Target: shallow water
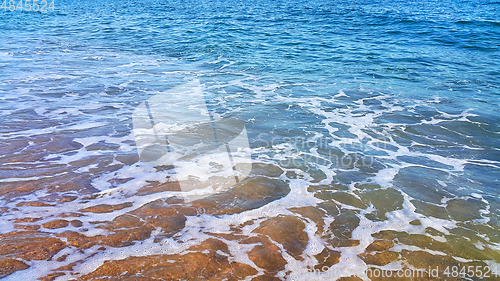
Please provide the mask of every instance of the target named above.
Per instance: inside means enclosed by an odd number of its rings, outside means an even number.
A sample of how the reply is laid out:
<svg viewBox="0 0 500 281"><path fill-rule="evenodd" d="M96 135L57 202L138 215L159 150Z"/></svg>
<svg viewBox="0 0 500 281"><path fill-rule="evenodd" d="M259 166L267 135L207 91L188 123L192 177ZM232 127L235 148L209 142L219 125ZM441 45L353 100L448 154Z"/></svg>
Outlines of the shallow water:
<svg viewBox="0 0 500 281"><path fill-rule="evenodd" d="M423 279L475 280L500 266L500 110L500 29L498 1L387 1L382 4L365 1L330 2L326 1L237 2L233 1L112 1L82 2L58 1L54 12L38 13L0 10L0 115L0 236L0 276L7 280L92 280L110 275L120 280L200 280L336 280L386 280L373 275L373 270L426 270ZM208 144L229 144L218 131L217 120L242 120L248 143L240 142L222 166L216 155L206 161L190 162L190 157L163 164L142 159L133 110L170 92L179 95L166 101L172 110L192 100L183 89L195 81L206 104L191 104L213 128L215 136ZM204 166L227 171L235 179L203 181ZM164 123L155 133L172 136L184 119ZM208 130L211 126L191 127L185 124L183 138ZM471 275L452 275L453 267L478 269ZM171 136L168 149L191 149ZM252 166L249 175L239 161L249 155ZM191 137L196 157L202 155L198 138ZM207 188L188 190L189 183L199 186ZM438 277L432 275L432 269L439 269ZM196 178L181 179L190 173ZM499 278L490 272L489 279Z"/></svg>

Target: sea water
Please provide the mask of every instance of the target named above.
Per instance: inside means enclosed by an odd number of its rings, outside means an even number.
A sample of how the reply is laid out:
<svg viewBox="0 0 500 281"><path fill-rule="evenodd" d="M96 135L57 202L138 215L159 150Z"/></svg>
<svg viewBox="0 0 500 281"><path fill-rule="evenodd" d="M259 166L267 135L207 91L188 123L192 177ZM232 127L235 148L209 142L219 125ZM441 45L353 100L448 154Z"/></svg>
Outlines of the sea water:
<svg viewBox="0 0 500 281"><path fill-rule="evenodd" d="M113 234L104 225L157 200L184 198L183 192L175 188L175 169L158 167L139 159L133 129L133 111L148 99L197 80L212 119L234 118L243 122L248 138L248 150L254 168L247 180L252 191L252 180L283 184L284 195L255 193L252 198L272 198L235 211L240 204L228 190L201 195L223 206L219 212L202 211L185 216L185 222L175 235L166 235L160 226L143 238L131 238L127 245L80 248L70 243L49 258L30 258L2 249L1 256L22 261L30 267L7 276L5 280L35 279L57 272L57 280L69 280L92 273L106 262L146 256L182 254L211 237L227 243L229 260L252 266L256 273L244 277L274 276L284 280L332 280L353 275L369 281L368 269L426 268L435 257L443 275L447 266L458 264L498 268L500 261L500 3L493 0L355 1L190 1L55 1L55 11L39 12L0 9L0 231L5 249L22 240L11 233L26 231L32 236L56 237L65 243L64 233L75 232L91 237ZM297 257L284 244L271 238L286 262L285 268L272 272L263 269L247 256L255 245L240 242L261 232L266 219L294 216L304 223L308 241ZM324 267L316 256L326 249L340 253L339 261ZM51 228L49 223L60 217L72 217L80 222ZM318 209L324 215L317 220L298 211ZM82 212L100 205L121 206L101 212ZM389 241L390 247L373 251L375 241ZM74 263L70 270L55 270ZM179 205L193 206L187 199Z"/></svg>

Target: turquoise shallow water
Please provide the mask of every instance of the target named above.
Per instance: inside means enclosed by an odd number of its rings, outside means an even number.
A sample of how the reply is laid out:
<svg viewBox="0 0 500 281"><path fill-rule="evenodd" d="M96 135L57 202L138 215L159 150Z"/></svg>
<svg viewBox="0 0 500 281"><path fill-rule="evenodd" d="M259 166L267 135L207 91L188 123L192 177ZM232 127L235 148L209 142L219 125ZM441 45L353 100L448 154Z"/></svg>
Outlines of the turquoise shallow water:
<svg viewBox="0 0 500 281"><path fill-rule="evenodd" d="M356 258L373 241L373 235L385 229L424 234L441 242L455 235L466 236L473 253L444 252L447 256L499 264L500 243L500 1L363 1L328 1L70 1L56 1L54 12L0 11L0 140L0 197L3 212L1 233L13 232L15 219L28 216L43 216L42 223L59 212L50 209L41 213L18 203L27 201L50 200L62 194L80 196L113 190L125 190L107 199L110 204L118 204L148 183L166 176L139 162L132 132L132 112L142 102L164 91L194 80L199 80L211 117L231 117L243 121L247 130L252 161L278 166L284 173L273 176L287 183L292 191L285 199L248 215L248 221L259 217L258 213L283 214L293 207L312 206L320 208L320 202L332 202L355 213L354 223L346 225L351 238L361 241L359 246L351 247L333 244L329 247L344 253L337 268L346 268L349 263L364 267L365 263ZM214 221L227 226L244 217L203 217L204 224ZM339 234L333 230L310 243L305 255L314 256L316 242ZM45 274L41 268L48 265L32 263L26 274ZM61 204L61 209L77 210L87 202L82 199L81 203ZM197 241L196 227L185 228L185 235ZM84 223L92 236L92 220L103 219L90 217ZM24 186L36 186L29 192L10 192ZM297 269L292 257L286 257L291 270ZM9 277L14 279L22 277L21 271ZM293 278L282 271L280 278ZM63 230L45 230L54 235ZM62 187L73 181L75 188ZM409 223L420 219L420 227ZM145 202L135 201L134 209ZM307 259L303 266L314 266ZM335 222L335 215L325 221ZM88 267L97 266L104 258ZM442 251L431 246L427 250Z"/></svg>

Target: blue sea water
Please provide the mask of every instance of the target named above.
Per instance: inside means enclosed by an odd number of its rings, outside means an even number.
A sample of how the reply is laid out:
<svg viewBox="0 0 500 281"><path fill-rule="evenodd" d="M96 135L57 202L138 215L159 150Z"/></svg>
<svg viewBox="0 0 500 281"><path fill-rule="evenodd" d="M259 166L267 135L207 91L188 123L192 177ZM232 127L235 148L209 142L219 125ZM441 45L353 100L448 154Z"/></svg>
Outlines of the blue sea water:
<svg viewBox="0 0 500 281"><path fill-rule="evenodd" d="M85 200L57 204L61 208L18 206L20 202L48 200L55 196L72 194L79 197L109 190L126 190L105 200L110 204L117 204L159 176L137 160L132 129L132 112L140 103L157 94L194 80L199 80L210 112L214 117L233 117L245 122L253 161L279 167L284 172L276 177L288 184L292 190L287 197L251 211L246 219L237 216L197 218L208 224L214 221L225 226L234 224L234 220L259 224L255 219L287 213L291 207L318 206L323 202L333 202L345 210L354 210L358 218L353 229L348 230L351 239L361 241L356 247L329 245L325 237L339 235L334 231L316 236L310 234L309 246L304 253L304 268L314 266L314 256L326 246L343 253L337 268L347 269L350 263L365 269L368 263L359 258L378 232L389 230L425 235L441 242L468 233L464 248L472 251L443 251L458 261L483 261L492 266L500 264L500 3L492 0L356 1L201 1L76 1L54 0L55 10L46 12L0 11L0 198L2 235L15 230L14 220L25 217L43 217L39 223L49 221L61 212L90 206ZM11 274L6 280L15 280L27 274L42 277L65 262L30 262L31 268ZM100 257L79 268L82 275L90 272L115 252L85 252ZM196 236L196 227L191 225L182 232L190 239L202 241L206 236ZM93 217L81 219L91 235L100 233L92 227ZM291 256L285 256L292 272L302 272ZM279 278L292 280L294 274L281 271ZM30 192L12 192L23 186L33 186ZM135 201L132 209L145 204L143 199ZM54 235L67 229L45 230ZM122 213L111 213L107 219L111 220ZM141 255L157 253L144 250ZM431 246L428 251L442 251ZM246 254L233 252L237 258ZM421 225L409 224L418 219Z"/></svg>

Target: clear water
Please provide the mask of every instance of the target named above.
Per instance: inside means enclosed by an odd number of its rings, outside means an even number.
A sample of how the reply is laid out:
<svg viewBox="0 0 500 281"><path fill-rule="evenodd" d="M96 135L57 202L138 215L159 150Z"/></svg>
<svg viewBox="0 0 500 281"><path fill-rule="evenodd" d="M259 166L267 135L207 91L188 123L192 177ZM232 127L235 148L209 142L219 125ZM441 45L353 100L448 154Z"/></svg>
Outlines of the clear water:
<svg viewBox="0 0 500 281"><path fill-rule="evenodd" d="M230 227L249 222L255 229L263 217L291 214L290 208L309 206L321 209L321 203L333 202L342 210L352 210L357 218L349 235L360 244L351 247L328 244L328 240L337 235L333 225L330 232L320 234L309 231L315 222L300 217L308 225L309 241L301 263L286 255L288 269L275 274L283 279L298 278L316 263L313 256L326 247L342 252L340 262L316 278L350 276L345 272L331 275L334 269L366 269L368 264L358 257L382 230L392 230L422 235L442 242L465 236L461 247L475 251L446 250L443 254L459 261L480 261L492 265L500 263L500 78L500 3L491 0L465 1L251 1L55 1L56 11L43 13L0 10L0 140L0 180L1 234L15 231L15 219L41 216L37 224L51 221L60 214L103 203L114 205L129 200L133 205L120 211L81 218L89 236L101 233L94 222L113 219L150 201L177 196L175 192L161 191L144 196L137 193L152 181L164 182L167 174L138 160L132 129L132 112L140 103L157 94L196 79L200 81L209 110L213 116L237 118L245 123L253 161L278 166L283 172L274 176L292 189L286 197L242 213L222 216L206 215L190 217L181 233L183 238L197 244L208 237L199 233L200 225L214 224L212 232L227 232ZM84 274L91 272L107 260L165 252L138 240L133 246L120 248L120 255L114 247L81 253L68 246L65 253L86 259L75 271ZM41 277L73 260L62 261L29 261L30 268L8 276L5 280L17 280L25 276ZM56 207L38 207L19 204L23 202L56 202L61 195L77 195L76 201L55 203ZM178 240L168 238L161 242L171 245L172 254L185 250ZM247 260L245 250L230 252L238 261ZM51 235L75 228L39 229ZM441 249L408 243L429 252ZM106 196L89 201L88 196L99 192ZM404 265L404 258L388 265ZM335 214L324 220L335 223ZM71 279L69 273L56 280Z"/></svg>

